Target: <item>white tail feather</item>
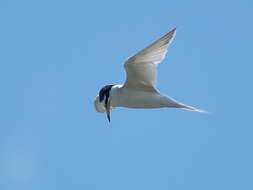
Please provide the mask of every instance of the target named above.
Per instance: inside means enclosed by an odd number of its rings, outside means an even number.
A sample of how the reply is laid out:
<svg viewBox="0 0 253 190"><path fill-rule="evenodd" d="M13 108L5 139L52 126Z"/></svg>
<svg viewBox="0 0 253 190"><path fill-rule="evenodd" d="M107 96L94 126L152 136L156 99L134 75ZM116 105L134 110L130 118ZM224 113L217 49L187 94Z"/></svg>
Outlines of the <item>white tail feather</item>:
<svg viewBox="0 0 253 190"><path fill-rule="evenodd" d="M196 108L192 106L184 105L186 104L179 103L178 105L180 106L178 108L184 109L184 110L196 112L203 113L209 113L207 111L202 109Z"/></svg>
<svg viewBox="0 0 253 190"><path fill-rule="evenodd" d="M183 109L189 111L197 112L202 113L208 113L208 112L202 109L195 108L195 107L184 104L173 99L169 97L165 96L166 98L167 103L168 107L173 107Z"/></svg>

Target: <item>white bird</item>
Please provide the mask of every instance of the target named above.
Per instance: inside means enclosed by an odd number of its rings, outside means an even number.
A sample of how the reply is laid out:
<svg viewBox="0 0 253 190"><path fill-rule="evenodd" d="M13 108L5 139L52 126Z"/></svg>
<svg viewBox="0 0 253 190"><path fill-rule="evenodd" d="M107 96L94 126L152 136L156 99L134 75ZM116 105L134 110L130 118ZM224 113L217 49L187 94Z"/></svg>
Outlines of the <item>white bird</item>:
<svg viewBox="0 0 253 190"><path fill-rule="evenodd" d="M96 96L94 103L96 111L102 113L106 112L108 119L110 123L110 113L113 108L117 107L138 108L179 108L191 111L204 112L204 111L191 106L186 105L175 100L161 93L156 89L157 67L163 60L165 58L169 44L171 43L175 36L176 32L176 28L175 28L169 32L159 39L154 42L150 45L133 56L127 59L124 65L126 73L126 82L122 85L106 85L99 91L99 95Z"/></svg>

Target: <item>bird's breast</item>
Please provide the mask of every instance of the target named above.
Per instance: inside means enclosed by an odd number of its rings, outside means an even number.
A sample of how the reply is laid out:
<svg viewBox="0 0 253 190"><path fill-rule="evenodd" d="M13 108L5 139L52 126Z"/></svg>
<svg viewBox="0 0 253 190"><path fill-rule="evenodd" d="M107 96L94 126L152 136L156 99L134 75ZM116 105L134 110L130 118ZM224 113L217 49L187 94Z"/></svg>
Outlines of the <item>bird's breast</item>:
<svg viewBox="0 0 253 190"><path fill-rule="evenodd" d="M138 108L152 108L167 107L168 103L167 98L162 95L156 92L149 92L134 90L130 89L130 90L126 88L123 88L114 93L112 93L111 100L111 106L115 107L119 107Z"/></svg>

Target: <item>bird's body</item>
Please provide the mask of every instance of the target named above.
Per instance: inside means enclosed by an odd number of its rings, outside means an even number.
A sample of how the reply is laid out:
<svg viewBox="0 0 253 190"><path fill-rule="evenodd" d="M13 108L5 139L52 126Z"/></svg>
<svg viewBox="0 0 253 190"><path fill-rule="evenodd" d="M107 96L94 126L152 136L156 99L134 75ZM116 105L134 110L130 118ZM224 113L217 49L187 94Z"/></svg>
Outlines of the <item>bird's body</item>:
<svg viewBox="0 0 253 190"><path fill-rule="evenodd" d="M110 103L112 107L118 107L139 108L153 108L168 107L169 103L168 99L164 96L157 92L149 91L143 91L136 89L126 88L122 85L115 85L111 90L111 99Z"/></svg>
<svg viewBox="0 0 253 190"><path fill-rule="evenodd" d="M95 99L95 107L96 111L101 112L106 112L109 122L110 120L110 112L113 108L117 107L138 108L159 108L170 107L186 109L186 110L202 112L202 110L197 109L191 106L186 105L179 102L167 96L162 94L156 89L157 67L160 62L164 59L167 52L168 47L175 35L175 29L174 29L156 41L149 46L127 60L124 64L127 76L126 81L123 85L106 85L100 90L99 94Z"/></svg>

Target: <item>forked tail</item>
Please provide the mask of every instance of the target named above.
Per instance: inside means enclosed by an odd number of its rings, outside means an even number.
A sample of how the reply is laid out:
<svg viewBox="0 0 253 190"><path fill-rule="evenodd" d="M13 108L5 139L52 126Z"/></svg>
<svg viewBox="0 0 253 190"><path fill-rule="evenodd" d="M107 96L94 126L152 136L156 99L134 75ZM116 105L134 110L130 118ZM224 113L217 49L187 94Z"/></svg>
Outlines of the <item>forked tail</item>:
<svg viewBox="0 0 253 190"><path fill-rule="evenodd" d="M184 110L196 112L203 113L208 113L208 112L202 109L196 108L192 106L184 105L186 104L179 103L179 107L178 108L184 109Z"/></svg>
<svg viewBox="0 0 253 190"><path fill-rule="evenodd" d="M167 97L168 103L168 107L173 107L183 109L189 111L204 113L208 113L208 112L202 109L196 108L192 106L187 105L177 101L171 98Z"/></svg>

